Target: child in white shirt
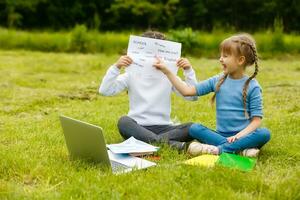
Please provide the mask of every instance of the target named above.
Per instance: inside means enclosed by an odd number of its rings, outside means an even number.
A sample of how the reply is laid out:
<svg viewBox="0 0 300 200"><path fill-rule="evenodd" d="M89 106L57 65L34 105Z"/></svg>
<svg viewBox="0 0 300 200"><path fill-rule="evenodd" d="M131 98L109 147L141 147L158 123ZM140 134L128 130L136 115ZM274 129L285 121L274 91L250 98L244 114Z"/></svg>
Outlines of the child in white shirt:
<svg viewBox="0 0 300 200"><path fill-rule="evenodd" d="M132 59L128 56L121 56L118 61L109 68L104 77L100 86L99 91L102 95L109 96L115 95L125 90L128 90L129 100L129 112L127 116L122 116L118 122L118 129L123 138L126 139L132 136L145 142L167 142L170 146L183 151L186 147L186 142L192 139L188 135L189 128L192 123L187 123L178 125L174 125L170 118L171 110L171 92L173 91L179 94L167 78L147 77L139 76L126 72L120 75L120 68L129 66L132 62ZM189 61L184 58L180 58L177 62L177 67L184 69L185 84L194 85L197 83L195 73ZM141 36L158 39L166 39L163 34L158 32L148 31ZM197 97L184 97L188 100L197 100Z"/></svg>

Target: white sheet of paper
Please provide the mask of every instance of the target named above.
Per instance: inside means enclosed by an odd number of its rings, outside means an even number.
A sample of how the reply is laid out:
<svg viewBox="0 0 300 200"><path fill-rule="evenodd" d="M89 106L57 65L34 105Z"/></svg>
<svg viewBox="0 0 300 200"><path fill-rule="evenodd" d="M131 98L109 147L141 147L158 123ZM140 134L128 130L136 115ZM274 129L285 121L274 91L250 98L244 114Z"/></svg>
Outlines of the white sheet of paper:
<svg viewBox="0 0 300 200"><path fill-rule="evenodd" d="M131 35L129 39L128 49L127 50L127 55L133 59L133 64L132 64L126 68L126 71L130 73L138 72L140 74L156 77L163 76L163 73L152 66L156 60L156 56L163 60L167 67L176 75L178 69L176 65L176 61L180 58L181 54L181 43L144 37L136 36Z"/></svg>
<svg viewBox="0 0 300 200"><path fill-rule="evenodd" d="M122 154L127 153L125 154L132 153L136 153L151 152L155 152L160 148L155 146L154 146L139 140L135 139L134 137L130 137L130 138L121 143L117 144L110 144L106 146L114 153L117 154Z"/></svg>
<svg viewBox="0 0 300 200"><path fill-rule="evenodd" d="M137 157L131 156L127 154L115 154L109 150L108 151L109 159L120 163L125 165L129 167L140 169L146 168L148 167L155 166L156 164L156 163L143 159Z"/></svg>

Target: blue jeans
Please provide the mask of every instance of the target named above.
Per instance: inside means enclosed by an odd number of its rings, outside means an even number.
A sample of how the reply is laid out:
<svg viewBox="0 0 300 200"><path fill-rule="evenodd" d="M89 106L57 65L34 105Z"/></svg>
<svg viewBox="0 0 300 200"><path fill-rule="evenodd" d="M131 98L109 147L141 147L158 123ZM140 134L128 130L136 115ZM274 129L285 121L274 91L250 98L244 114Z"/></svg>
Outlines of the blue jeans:
<svg viewBox="0 0 300 200"><path fill-rule="evenodd" d="M189 135L193 138L203 143L213 145L218 147L219 149L219 153L225 152L230 153L236 153L245 149L252 148L260 148L270 140L270 132L268 129L264 128L259 128L247 135L242 137L235 141L231 143L230 144L227 140L227 136L228 137L232 136L238 133L236 132L229 133L217 132L212 130L200 124L194 124L190 127L189 131Z"/></svg>

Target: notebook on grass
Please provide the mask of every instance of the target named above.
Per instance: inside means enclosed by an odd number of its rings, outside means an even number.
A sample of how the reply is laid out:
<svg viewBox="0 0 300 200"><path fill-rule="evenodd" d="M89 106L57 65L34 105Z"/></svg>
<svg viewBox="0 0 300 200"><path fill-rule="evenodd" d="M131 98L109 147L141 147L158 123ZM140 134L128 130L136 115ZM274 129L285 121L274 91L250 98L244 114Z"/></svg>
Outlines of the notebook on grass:
<svg viewBox="0 0 300 200"><path fill-rule="evenodd" d="M251 171L254 167L256 163L257 159L255 158L244 157L239 155L226 153L222 153L219 157L217 164L227 167L234 168L244 171Z"/></svg>

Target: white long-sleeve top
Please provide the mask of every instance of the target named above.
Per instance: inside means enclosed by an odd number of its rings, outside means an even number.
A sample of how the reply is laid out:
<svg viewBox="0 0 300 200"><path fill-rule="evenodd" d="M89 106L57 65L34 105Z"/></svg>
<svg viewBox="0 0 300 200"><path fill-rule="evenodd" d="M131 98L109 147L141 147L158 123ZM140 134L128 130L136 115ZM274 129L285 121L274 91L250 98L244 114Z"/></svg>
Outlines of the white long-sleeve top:
<svg viewBox="0 0 300 200"><path fill-rule="evenodd" d="M125 90L128 90L129 100L129 111L128 116L135 120L139 124L144 126L157 125L169 125L173 123L170 118L171 110L171 92L173 91L180 95L178 91L173 87L169 80L165 76L159 77L155 77L143 76L142 74L132 73L126 73L120 74L120 69L113 64L108 70L103 78L102 82L99 88L99 93L105 96L112 96L117 94ZM196 85L197 82L194 70L191 68L184 71L185 83L189 85ZM190 100L197 100L197 96L193 97L184 97L185 99Z"/></svg>

